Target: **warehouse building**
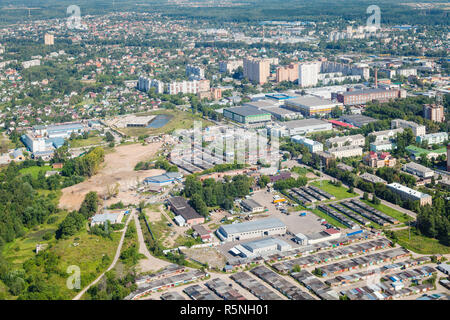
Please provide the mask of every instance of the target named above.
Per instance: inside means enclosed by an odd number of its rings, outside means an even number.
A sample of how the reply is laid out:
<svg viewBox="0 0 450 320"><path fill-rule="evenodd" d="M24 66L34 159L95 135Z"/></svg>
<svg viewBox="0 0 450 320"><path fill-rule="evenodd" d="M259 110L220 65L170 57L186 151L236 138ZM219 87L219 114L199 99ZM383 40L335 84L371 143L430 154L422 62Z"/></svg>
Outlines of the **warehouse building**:
<svg viewBox="0 0 450 320"><path fill-rule="evenodd" d="M235 241L239 240L255 238L259 237L277 235L282 235L286 233L287 228L285 224L280 220L276 218L266 218L253 221L246 222L227 225L222 226L215 232L222 241Z"/></svg>
<svg viewBox="0 0 450 320"><path fill-rule="evenodd" d="M260 110L267 112L268 112L278 120L293 120L303 118L302 114L299 112L294 111L283 108L275 107L271 107L273 108L263 108Z"/></svg>
<svg viewBox="0 0 450 320"><path fill-rule="evenodd" d="M306 119L302 120L298 120L288 121L280 124L285 127L287 131L289 136L300 135L304 135L309 133L325 131L329 131L332 130L332 124L328 122L316 119Z"/></svg>
<svg viewBox="0 0 450 320"><path fill-rule="evenodd" d="M246 199L241 202L241 205L247 212L252 213L261 212L265 210L264 206L263 206L252 199Z"/></svg>
<svg viewBox="0 0 450 320"><path fill-rule="evenodd" d="M387 90L379 88L374 88L372 89L353 90L349 91L340 93L337 94L337 100L345 105L356 105L365 104L368 102L375 100L382 102L388 101L392 99L403 97L403 91L394 89L392 90Z"/></svg>
<svg viewBox="0 0 450 320"><path fill-rule="evenodd" d="M345 115L340 118L340 120L353 125L357 127L361 127L369 123L378 121L378 120L367 116L355 114L356 115Z"/></svg>
<svg viewBox="0 0 450 320"><path fill-rule="evenodd" d="M175 220L178 224L183 225L183 224L194 225L204 223L205 219L194 210L188 203L186 199L180 196L176 196L168 199L168 204L170 208L177 216ZM177 218L179 216L182 218Z"/></svg>
<svg viewBox="0 0 450 320"><path fill-rule="evenodd" d="M300 112L305 116L312 116L318 114L322 115L329 114L336 106L343 111L343 107L342 103L334 102L333 101L313 96L304 96L293 99L290 99L285 101L286 108L296 111Z"/></svg>
<svg viewBox="0 0 450 320"><path fill-rule="evenodd" d="M234 247L233 249L237 250L242 257L254 257L254 256L277 252L277 251L281 252L289 250L292 248L291 245L280 239L272 237L268 238L260 239L253 241L243 243Z"/></svg>
<svg viewBox="0 0 450 320"><path fill-rule="evenodd" d="M169 185L182 179L182 174L178 172L168 172L163 174L155 176L145 178L144 180L144 184L152 186L162 186Z"/></svg>
<svg viewBox="0 0 450 320"><path fill-rule="evenodd" d="M430 178L434 176L434 171L424 166L414 162L409 162L411 163L404 164L402 168L404 171L412 174L422 178Z"/></svg>
<svg viewBox="0 0 450 320"><path fill-rule="evenodd" d="M406 200L419 201L420 205L422 206L427 204L432 205L432 196L415 190L394 182L395 183L388 184L389 189L394 192L398 194L402 198Z"/></svg>
<svg viewBox="0 0 450 320"><path fill-rule="evenodd" d="M223 115L227 118L234 121L244 124L264 124L271 121L271 114L265 111L262 111L257 108L253 107L245 106L239 107L227 108L223 110Z"/></svg>

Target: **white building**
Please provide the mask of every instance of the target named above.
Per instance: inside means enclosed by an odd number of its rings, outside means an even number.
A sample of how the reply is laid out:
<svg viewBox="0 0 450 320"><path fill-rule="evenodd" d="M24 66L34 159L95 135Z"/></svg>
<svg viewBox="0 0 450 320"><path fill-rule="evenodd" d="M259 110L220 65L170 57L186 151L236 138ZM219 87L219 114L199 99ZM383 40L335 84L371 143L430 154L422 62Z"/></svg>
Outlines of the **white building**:
<svg viewBox="0 0 450 320"><path fill-rule="evenodd" d="M39 59L35 59L31 60L22 62L22 65L24 69L25 69L35 66L39 66L41 62Z"/></svg>
<svg viewBox="0 0 450 320"><path fill-rule="evenodd" d="M424 134L426 135L416 137L416 141L420 143L425 142L426 142L431 145L432 144L441 144L448 140L448 133L446 132L437 132L439 133Z"/></svg>
<svg viewBox="0 0 450 320"><path fill-rule="evenodd" d="M370 143L370 151L376 152L385 151L390 151L394 148L394 144L390 141L375 141L377 142Z"/></svg>
<svg viewBox="0 0 450 320"><path fill-rule="evenodd" d="M158 80L140 76L138 82L137 86L138 90L142 91L147 92L152 88L155 88L155 92L158 93L163 93L164 91L164 84L163 82Z"/></svg>
<svg viewBox="0 0 450 320"><path fill-rule="evenodd" d="M181 93L186 94L190 93L195 94L202 92L209 91L210 89L210 84L209 80L194 80L190 81L185 81L177 82L175 81L169 84L168 85L168 93L171 94L176 94Z"/></svg>
<svg viewBox="0 0 450 320"><path fill-rule="evenodd" d="M422 178L430 178L434 176L434 171L431 169L419 164L414 162L411 162L404 165L403 165L402 169L407 172L415 175Z"/></svg>
<svg viewBox="0 0 450 320"><path fill-rule="evenodd" d="M280 123L281 126L285 127L287 132L289 136L300 135L304 135L311 132L332 131L332 124L326 121L315 119L306 119L302 120L298 120L288 121Z"/></svg>
<svg viewBox="0 0 450 320"><path fill-rule="evenodd" d="M432 203L432 196L415 190L402 185L398 183L392 183L387 185L390 190L400 195L403 199L415 201L419 201L420 205L424 205L428 204L431 205Z"/></svg>
<svg viewBox="0 0 450 320"><path fill-rule="evenodd" d="M392 129L388 130L380 131L369 133L369 135L375 136L375 142L384 141L394 139L396 138L397 133L401 133L405 130L402 128L398 128L396 129Z"/></svg>
<svg viewBox="0 0 450 320"><path fill-rule="evenodd" d="M232 224L226 225L221 226L216 232L217 236L223 241L235 241L254 238L266 236L277 235L282 235L286 233L287 228L285 224L280 220L276 218L266 218L252 221Z"/></svg>
<svg viewBox="0 0 450 320"><path fill-rule="evenodd" d="M426 134L426 128L424 125L420 125L414 122L400 119L395 119L391 121L391 127L392 129L397 128L410 128L415 136L422 136Z"/></svg>
<svg viewBox="0 0 450 320"><path fill-rule="evenodd" d="M326 151L329 154L333 155L336 159L342 158L360 156L362 156L363 152L362 148L358 146L344 146L346 147L331 148Z"/></svg>
<svg viewBox="0 0 450 320"><path fill-rule="evenodd" d="M205 71L202 67L190 65L187 65L186 68L186 74L189 78L191 80L200 80L205 78Z"/></svg>
<svg viewBox="0 0 450 320"><path fill-rule="evenodd" d="M317 141L312 140L302 136L297 135L292 137L291 136L291 140L296 143L302 144L302 145L306 146L311 153L321 151L323 151L323 144Z"/></svg>
<svg viewBox="0 0 450 320"><path fill-rule="evenodd" d="M360 134L356 134L358 135L354 135L338 137L330 138L326 140L326 145L329 147L334 147L353 146L364 146L365 144L365 137Z"/></svg>
<svg viewBox="0 0 450 320"><path fill-rule="evenodd" d="M226 61L223 61L219 62L219 72L224 73L228 72L231 73L240 67L243 67L243 60L230 60Z"/></svg>
<svg viewBox="0 0 450 320"><path fill-rule="evenodd" d="M299 73L298 84L302 87L307 87L316 86L318 82L318 78L320 70L320 62L313 62L309 63L303 63L299 64Z"/></svg>

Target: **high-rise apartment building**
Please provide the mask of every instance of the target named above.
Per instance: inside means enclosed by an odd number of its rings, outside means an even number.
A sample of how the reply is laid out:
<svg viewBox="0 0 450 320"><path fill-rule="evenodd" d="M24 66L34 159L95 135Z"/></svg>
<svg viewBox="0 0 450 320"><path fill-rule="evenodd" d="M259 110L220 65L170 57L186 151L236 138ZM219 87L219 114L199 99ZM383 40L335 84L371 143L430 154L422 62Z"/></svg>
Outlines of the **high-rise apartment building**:
<svg viewBox="0 0 450 320"><path fill-rule="evenodd" d="M298 69L300 64L296 63L291 63L290 65L281 67L278 67L276 73L276 82L278 83L284 81L290 81L292 82L298 80L299 73Z"/></svg>
<svg viewBox="0 0 450 320"><path fill-rule="evenodd" d="M270 73L270 63L269 59L263 59L249 58L244 60L243 64L244 72L244 77L250 80L259 84L263 84L267 82L267 78L269 77Z"/></svg>
<svg viewBox="0 0 450 320"><path fill-rule="evenodd" d="M47 45L54 45L54 35L50 34L46 33L48 34L45 34L44 39L44 44Z"/></svg>
<svg viewBox="0 0 450 320"><path fill-rule="evenodd" d="M431 104L425 104L423 108L423 114L424 118L437 122L443 122L445 118L443 105Z"/></svg>
<svg viewBox="0 0 450 320"><path fill-rule="evenodd" d="M309 63L303 63L299 65L298 70L299 71L298 76L298 82L301 88L302 87L307 87L316 86L318 82L318 77L320 70L320 62L311 62Z"/></svg>

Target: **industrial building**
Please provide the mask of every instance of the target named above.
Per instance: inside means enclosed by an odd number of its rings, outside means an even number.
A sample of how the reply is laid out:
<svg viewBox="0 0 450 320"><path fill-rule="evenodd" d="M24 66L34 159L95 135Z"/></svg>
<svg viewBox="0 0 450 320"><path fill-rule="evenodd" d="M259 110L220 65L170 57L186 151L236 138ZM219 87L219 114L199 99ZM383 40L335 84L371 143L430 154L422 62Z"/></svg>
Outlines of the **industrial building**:
<svg viewBox="0 0 450 320"><path fill-rule="evenodd" d="M434 171L431 169L419 164L414 162L411 162L404 165L403 165L402 169L406 172L410 173L422 178L430 178L434 176Z"/></svg>
<svg viewBox="0 0 450 320"><path fill-rule="evenodd" d="M240 204L247 212L252 213L261 212L265 210L265 207L258 203L252 199L244 199L246 200L242 200Z"/></svg>
<svg viewBox="0 0 450 320"><path fill-rule="evenodd" d="M357 127L361 127L369 123L378 121L378 120L367 116L361 115L356 115L358 114L354 115L345 115L340 118L340 120L353 125Z"/></svg>
<svg viewBox="0 0 450 320"><path fill-rule="evenodd" d="M379 88L370 89L354 90L345 92L337 94L337 100L345 105L359 105L376 100L377 101L384 102L388 101L392 99L403 97L402 91L397 89L387 90Z"/></svg>
<svg viewBox="0 0 450 320"><path fill-rule="evenodd" d="M398 194L402 198L406 200L419 201L420 205L422 206L427 204L432 205L432 196L415 190L394 182L395 183L388 184L389 189Z"/></svg>
<svg viewBox="0 0 450 320"><path fill-rule="evenodd" d="M278 251L282 252L292 249L291 245L280 239L272 237L268 237L270 238L265 238L243 243L232 248L234 250L231 252L235 253L239 252L239 255L243 257L252 257L270 253L275 253Z"/></svg>
<svg viewBox="0 0 450 320"><path fill-rule="evenodd" d="M101 225L108 221L111 224L121 223L123 216L125 212L124 211L120 211L118 212L111 212L100 214L95 214L92 218L91 222L91 226L100 225Z"/></svg>
<svg viewBox="0 0 450 320"><path fill-rule="evenodd" d="M302 136L297 135L292 137L291 136L291 140L296 143L302 144L302 145L306 146L311 153L316 152L323 151L323 144L317 141L312 140Z"/></svg>
<svg viewBox="0 0 450 320"><path fill-rule="evenodd" d="M223 109L223 113L224 117L243 124L263 124L267 122L271 121L271 114L267 112L258 109L254 107L249 107L244 106L240 107L236 107Z"/></svg>
<svg viewBox="0 0 450 320"><path fill-rule="evenodd" d="M147 185L156 186L162 186L169 185L182 179L182 174L178 172L168 172L163 174L155 176L145 178L143 182Z"/></svg>
<svg viewBox="0 0 450 320"><path fill-rule="evenodd" d="M178 219L178 221L190 225L194 225L204 223L204 217L200 216L188 203L186 199L180 196L176 196L168 199L168 204L170 208L176 215L181 217L184 220Z"/></svg>
<svg viewBox="0 0 450 320"><path fill-rule="evenodd" d="M286 233L287 228L285 224L280 220L276 218L266 218L252 221L220 226L221 227L215 232L222 241L235 241L239 240L255 238L259 237L277 235L282 235Z"/></svg>
<svg viewBox="0 0 450 320"><path fill-rule="evenodd" d="M302 120L296 120L284 122L279 124L285 127L289 136L300 135L304 135L309 133L325 131L329 131L332 130L332 124L328 122L322 120L314 119L306 119Z"/></svg>
<svg viewBox="0 0 450 320"><path fill-rule="evenodd" d="M300 112L305 116L312 116L318 114L322 115L330 113L336 106L343 111L343 106L341 103L335 102L317 97L313 96L302 96L293 99L289 99L285 101L286 108L296 111Z"/></svg>
<svg viewBox="0 0 450 320"><path fill-rule="evenodd" d="M262 111L264 111L268 112L272 115L278 120L292 120L299 119L303 118L303 115L299 112L294 111L286 109L287 108L272 107L274 108L263 108Z"/></svg>
<svg viewBox="0 0 450 320"><path fill-rule="evenodd" d="M424 125L420 125L414 122L401 119L395 119L391 121L391 127L392 129L399 128L410 128L415 136L424 136L426 133L426 128Z"/></svg>

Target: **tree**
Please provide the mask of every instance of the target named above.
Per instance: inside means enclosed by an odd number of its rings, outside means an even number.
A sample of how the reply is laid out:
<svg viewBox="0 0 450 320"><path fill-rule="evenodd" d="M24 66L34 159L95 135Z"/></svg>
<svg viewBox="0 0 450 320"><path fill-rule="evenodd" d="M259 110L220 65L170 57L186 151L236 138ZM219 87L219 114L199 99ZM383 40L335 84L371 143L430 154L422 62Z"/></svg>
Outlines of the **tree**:
<svg viewBox="0 0 450 320"><path fill-rule="evenodd" d="M262 188L266 187L269 182L270 184L270 179L269 177L265 175L261 175L261 176L258 182L259 186Z"/></svg>
<svg viewBox="0 0 450 320"><path fill-rule="evenodd" d="M99 198L97 192L88 192L90 193L86 194L85 198L82 203L79 210L79 213L83 215L86 219L89 218L97 212L99 204Z"/></svg>
<svg viewBox="0 0 450 320"><path fill-rule="evenodd" d="M105 138L106 142L114 142L114 140L115 140L113 135L112 135L110 131L107 131L105 135Z"/></svg>

